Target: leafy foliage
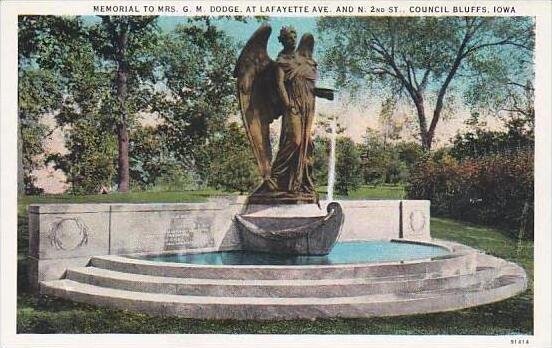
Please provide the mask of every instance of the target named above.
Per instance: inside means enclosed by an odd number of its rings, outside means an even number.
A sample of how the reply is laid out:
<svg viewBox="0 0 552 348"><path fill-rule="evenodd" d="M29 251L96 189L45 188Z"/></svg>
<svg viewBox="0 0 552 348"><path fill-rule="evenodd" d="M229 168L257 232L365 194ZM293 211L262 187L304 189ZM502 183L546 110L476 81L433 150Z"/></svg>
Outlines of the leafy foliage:
<svg viewBox="0 0 552 348"><path fill-rule="evenodd" d="M473 122L474 130L455 136L452 146L435 153L419 166L409 180L409 197L427 197L432 200L432 207L437 214L449 215L460 219L505 227L525 238L533 238L534 180L534 114L512 113L505 123L506 130L502 131L485 130L477 122Z"/></svg>
<svg viewBox="0 0 552 348"><path fill-rule="evenodd" d="M336 177L335 190L337 194L348 195L350 191L354 191L355 189L359 188L362 183L361 164L360 155L356 145L349 137L338 137L336 145Z"/></svg>
<svg viewBox="0 0 552 348"><path fill-rule="evenodd" d="M54 154L48 157L48 161L53 161L56 168L64 171L73 193L97 193L102 186L112 187L116 168L115 161L117 154L117 147L114 138L113 125L111 116L113 104L111 97L112 89L110 72L97 56L91 43L86 36L90 34L85 27L80 26L73 40L63 42L64 36L60 34L53 39L57 47L55 52L59 52L63 59L52 58L47 60L43 57L44 63L57 73L65 87L62 102L56 115L56 120L59 127L63 127L66 141L65 146L68 150L68 154Z"/></svg>
<svg viewBox="0 0 552 348"><path fill-rule="evenodd" d="M532 150L534 147L534 130L533 119L529 119L521 117L515 116L506 121L506 131L498 131L488 130L478 127L471 131L461 134L457 134L453 140L453 144L450 150L451 155L457 159L480 157L491 154L510 153L515 153L522 150Z"/></svg>
<svg viewBox="0 0 552 348"><path fill-rule="evenodd" d="M35 179L32 174L34 170L39 168L41 164L42 155L44 151L43 142L48 133L49 128L39 121L42 115L57 108L61 99L61 89L55 75L51 71L32 68L33 69L20 69L19 75L18 92L19 138L21 150L19 156L23 182L18 184L24 185L24 190L26 194L36 193L37 189L34 184Z"/></svg>
<svg viewBox="0 0 552 348"><path fill-rule="evenodd" d="M76 194L99 193L102 187L111 188L115 182L116 176L116 137L111 133L101 133L97 130L103 128L101 122L105 121L98 115L88 114L86 118L80 119L72 124L71 132L68 132L66 136L66 147L70 150L66 155L56 154L49 156L48 160L54 161L57 169L62 169L67 176L67 180L71 185L71 191Z"/></svg>
<svg viewBox="0 0 552 348"><path fill-rule="evenodd" d="M118 156L118 163L114 168L128 167L128 154L111 141L114 134L123 139L128 139L127 126L132 126L137 113L146 108L153 80L154 62L151 50L156 44L157 32L154 25L154 17L103 17L100 23L86 25L80 17L31 16L20 21L20 38L28 38L28 42L21 44L20 50L32 53L20 70L27 71L37 64L43 71L50 72L61 86L57 94L46 88L41 90L56 102L56 107L59 111L56 116L57 123L66 133L69 155L52 155L48 158L67 174L74 192L95 192L102 186L112 187L113 173L113 155ZM45 105L45 98L37 105ZM34 125L38 124L37 120L33 120ZM38 81L35 76L34 85Z"/></svg>
<svg viewBox="0 0 552 348"><path fill-rule="evenodd" d="M330 155L330 143L329 139L322 137L318 136L313 139L314 148L313 153L313 170L314 180L317 185L324 185L327 183L328 179L329 153Z"/></svg>
<svg viewBox="0 0 552 348"><path fill-rule="evenodd" d="M157 81L154 75L156 62L154 51L157 47L160 33L156 25L156 17L142 16L100 16L101 22L87 28L86 35L87 44L92 46L94 54L94 59L103 71L107 73L110 80L111 93L105 96L105 102L111 106L111 112L105 116L111 118L111 122L115 125L122 122L131 122L137 113L147 109L152 92L152 84ZM124 88L126 95L122 96L120 90L121 86L117 85L121 74L125 74ZM123 65L125 70L120 70Z"/></svg>
<svg viewBox="0 0 552 348"><path fill-rule="evenodd" d="M150 127L136 127L130 135L130 173L133 184L142 189L150 189L159 184L165 181L176 180L184 174L181 171L181 166L171 153L167 150L166 141L162 134L156 128Z"/></svg>
<svg viewBox="0 0 552 348"><path fill-rule="evenodd" d="M55 37L60 35L67 26L73 27L79 24L73 19L61 19L49 16L20 16L18 24L18 115L19 123L18 146L18 162L19 190L28 194L41 192L34 184L33 171L42 165L43 158L41 155L44 151L43 142L50 129L40 122L42 115L56 110L61 104L63 89L59 75L45 63L45 57L51 56L53 52L57 52L59 47L55 43Z"/></svg>
<svg viewBox="0 0 552 348"><path fill-rule="evenodd" d="M253 157L246 134L242 128L237 123L233 122L208 143L205 147L210 160L208 174L208 182L211 187L228 191L236 191L243 193L250 191L260 183L256 163Z"/></svg>
<svg viewBox="0 0 552 348"><path fill-rule="evenodd" d="M84 23L80 17L70 18L43 16L26 18L20 24L20 36L21 52L28 52L20 71L24 75L20 86L22 125L25 117L30 120L23 136L27 173L31 172L34 167L28 163L43 151L39 142L45 131L37 120L40 114L57 109L56 121L66 134L69 154L49 156L48 160L55 162L56 167L65 171L75 192L95 192L101 186L113 186L113 162L119 171L117 182L120 188L125 168L129 166L134 188L150 188L171 180L184 181L195 187L199 184L206 184L211 178L212 163L218 155L211 147L218 137L228 137L226 123L229 115L237 111L231 67L236 57L236 50L230 38L214 26L208 18L197 18L169 33L161 35L157 28L153 17L101 16L101 22ZM157 129L142 129L136 118L141 112L156 113L161 121ZM86 165L98 169L95 181ZM89 151L94 144L98 145L98 151ZM114 145L112 136L117 135L118 140ZM249 185L242 183L240 189Z"/></svg>
<svg viewBox="0 0 552 348"><path fill-rule="evenodd" d="M187 170L197 172L202 178L207 178L212 161L207 144L215 137L222 136L228 116L237 111L235 95L235 83L231 67L235 64L236 49L227 35L207 22L193 21L187 25L177 27L175 31L164 37L158 52L161 78L166 89L158 92L155 99L153 109L164 121L158 128L164 135L171 151Z"/></svg>
<svg viewBox="0 0 552 348"><path fill-rule="evenodd" d="M463 220L501 226L511 229L515 234L520 233L525 238L533 238L534 167L532 151L523 151L513 154L494 154L476 158L459 161L449 155L445 155L440 159L429 158L418 165L410 177L407 189L409 198L422 199L429 199L432 203L432 213L448 216Z"/></svg>
<svg viewBox="0 0 552 348"><path fill-rule="evenodd" d="M381 184L386 183L391 184L404 183L410 174L411 169L423 156L423 151L420 145L412 142L404 142L404 141L386 144L385 141L380 134L370 129L368 129L359 148L361 155L363 180L365 184Z"/></svg>
<svg viewBox="0 0 552 348"><path fill-rule="evenodd" d="M129 161L129 124L138 111L147 108L151 94L151 83L154 79L154 60L151 53L157 42L157 34L155 23L156 17L144 16L101 16L101 24L91 27L89 38L96 52L102 59L105 66L111 65L113 92L110 96L115 117L113 123L116 129L118 144L118 191L123 192L128 192L130 184Z"/></svg>

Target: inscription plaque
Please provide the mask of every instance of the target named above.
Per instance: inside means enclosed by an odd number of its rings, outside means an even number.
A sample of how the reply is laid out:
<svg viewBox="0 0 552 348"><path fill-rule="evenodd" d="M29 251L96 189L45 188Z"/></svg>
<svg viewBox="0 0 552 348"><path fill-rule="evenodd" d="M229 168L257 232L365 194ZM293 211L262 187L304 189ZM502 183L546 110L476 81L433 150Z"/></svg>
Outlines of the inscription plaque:
<svg viewBox="0 0 552 348"><path fill-rule="evenodd" d="M165 250L170 250L188 248L197 248L214 247L214 237L209 224L187 216L178 216L171 219L169 227L165 234Z"/></svg>

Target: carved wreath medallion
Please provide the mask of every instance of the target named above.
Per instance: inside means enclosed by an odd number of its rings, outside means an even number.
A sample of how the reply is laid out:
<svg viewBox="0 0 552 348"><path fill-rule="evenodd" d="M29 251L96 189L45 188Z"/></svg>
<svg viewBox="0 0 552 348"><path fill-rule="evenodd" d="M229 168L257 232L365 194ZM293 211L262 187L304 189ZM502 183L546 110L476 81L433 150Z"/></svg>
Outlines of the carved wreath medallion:
<svg viewBox="0 0 552 348"><path fill-rule="evenodd" d="M411 230L416 234L420 234L422 233L426 223L426 216L424 212L420 210L415 210L410 213L409 217Z"/></svg>
<svg viewBox="0 0 552 348"><path fill-rule="evenodd" d="M89 229L83 221L78 217L74 217L70 218L61 218L51 224L48 237L52 246L59 250L74 250L87 244L88 242Z"/></svg>

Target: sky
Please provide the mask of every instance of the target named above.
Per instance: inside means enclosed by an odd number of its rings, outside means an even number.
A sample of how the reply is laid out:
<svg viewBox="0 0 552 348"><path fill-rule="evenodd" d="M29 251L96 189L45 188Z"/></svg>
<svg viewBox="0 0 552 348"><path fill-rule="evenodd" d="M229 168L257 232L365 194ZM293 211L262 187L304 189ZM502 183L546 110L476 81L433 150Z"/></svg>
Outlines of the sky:
<svg viewBox="0 0 552 348"><path fill-rule="evenodd" d="M282 26L293 26L297 31L299 39L302 34L309 32L316 36L317 31L315 18L311 17L296 18L294 17L271 17L268 21L273 30L268 45L268 52L272 59L276 57L281 48L281 44L277 40L278 34ZM250 19L245 23L240 22L228 19L216 19L212 22L223 30L237 42L245 43L253 33L262 23L254 19ZM186 23L187 18L181 17L167 17L158 18L158 24L163 31L169 31L179 24Z"/></svg>

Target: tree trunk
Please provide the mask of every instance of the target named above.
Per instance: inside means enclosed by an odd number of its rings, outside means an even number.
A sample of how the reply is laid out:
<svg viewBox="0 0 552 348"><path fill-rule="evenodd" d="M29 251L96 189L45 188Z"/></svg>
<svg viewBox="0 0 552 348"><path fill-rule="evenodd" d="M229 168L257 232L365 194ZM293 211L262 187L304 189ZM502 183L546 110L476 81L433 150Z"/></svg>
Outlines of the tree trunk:
<svg viewBox="0 0 552 348"><path fill-rule="evenodd" d="M431 151L432 144L434 136L434 132L429 132L429 130L426 134L425 141L423 146L424 150L428 152Z"/></svg>
<svg viewBox="0 0 552 348"><path fill-rule="evenodd" d="M425 108L423 104L423 97L419 94L414 101L416 109L418 115L420 131L421 143L423 150L429 152L431 148L433 138L433 134L428 133L427 125L427 121L425 112Z"/></svg>
<svg viewBox="0 0 552 348"><path fill-rule="evenodd" d="M429 146L428 149L429 151L431 148L431 143L433 142L434 134L435 134L436 126L440 118L440 114L441 114L443 106L442 99L439 99L435 107L433 114L432 121L429 128L427 132L427 138Z"/></svg>
<svg viewBox="0 0 552 348"><path fill-rule="evenodd" d="M128 130L125 122L119 124L117 131L118 141L118 188L119 192L129 192L129 141Z"/></svg>
<svg viewBox="0 0 552 348"><path fill-rule="evenodd" d="M17 191L20 196L25 193L24 173L23 158L23 147L22 128L21 121L19 117L18 122L18 126L17 149L18 152L17 157Z"/></svg>
<svg viewBox="0 0 552 348"><path fill-rule="evenodd" d="M128 65L126 53L128 42L128 28L123 24L117 38L117 59L118 67L116 80L117 94L121 114L117 128L118 146L118 192L129 192L129 139L127 125L127 114L126 101L127 95Z"/></svg>
<svg viewBox="0 0 552 348"><path fill-rule="evenodd" d="M440 119L440 115L442 111L444 103L444 98L450 83L454 77L459 68L462 61L465 56L465 51L466 45L472 35L468 34L467 32L458 51L454 62L445 80L438 93L437 99L432 118L431 123L427 132L427 137L426 137L428 146L427 148L428 152L431 148L431 145L437 124Z"/></svg>

